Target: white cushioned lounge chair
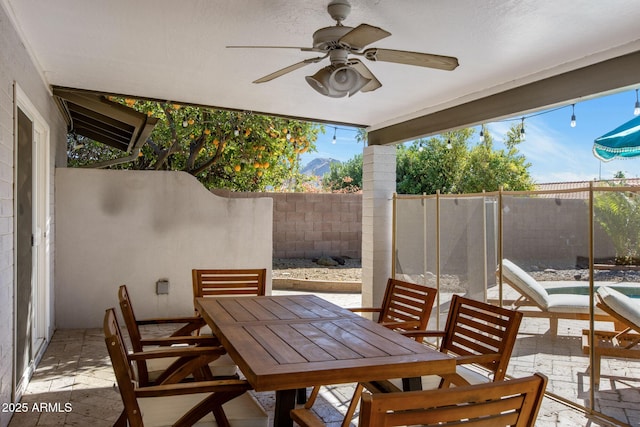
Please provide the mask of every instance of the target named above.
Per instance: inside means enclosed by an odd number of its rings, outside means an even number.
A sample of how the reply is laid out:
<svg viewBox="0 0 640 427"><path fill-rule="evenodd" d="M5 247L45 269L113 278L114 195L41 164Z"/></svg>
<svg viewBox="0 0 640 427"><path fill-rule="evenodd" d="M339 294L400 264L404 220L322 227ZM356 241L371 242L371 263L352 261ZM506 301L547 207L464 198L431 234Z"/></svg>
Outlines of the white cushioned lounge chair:
<svg viewBox="0 0 640 427"><path fill-rule="evenodd" d="M558 324L558 319L570 319L589 320L589 296L572 294L550 294L539 282L513 262L507 259L503 259L502 266L502 280L522 295L513 302L513 307L522 310L525 316L548 318L550 323L550 333L557 336ZM615 319L600 309L596 308L595 315L595 321L610 321L617 323ZM501 274L498 269L497 275Z"/></svg>
<svg viewBox="0 0 640 427"><path fill-rule="evenodd" d="M623 328L616 327L616 331L594 331L594 338L595 346L594 357L593 382L596 387L600 383L601 357L608 357L634 359L640 359L640 303L616 290L609 287L603 286L596 291L597 306L615 318L622 324ZM590 330L583 330L583 350L584 354L589 354Z"/></svg>

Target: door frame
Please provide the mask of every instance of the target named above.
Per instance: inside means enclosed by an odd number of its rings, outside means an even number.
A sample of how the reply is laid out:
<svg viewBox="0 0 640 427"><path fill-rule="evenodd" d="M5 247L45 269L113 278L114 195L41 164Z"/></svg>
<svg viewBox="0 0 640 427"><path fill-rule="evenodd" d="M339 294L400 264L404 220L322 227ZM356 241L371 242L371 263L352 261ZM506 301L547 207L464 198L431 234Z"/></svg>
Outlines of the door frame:
<svg viewBox="0 0 640 427"><path fill-rule="evenodd" d="M13 178L14 186L13 204L14 212L13 230L14 234L13 258L17 261L17 198L15 194L17 179L18 135L18 108L31 120L33 127L32 176L33 180L32 231L34 239L32 258L32 303L34 308L32 318L32 339L31 343L33 355L26 372L17 372L16 356L17 348L17 266L13 272L13 307L14 311L13 322L13 365L12 385L14 401L18 401L26 388L36 366L42 357L53 331L51 316L51 253L50 236L51 228L50 205L51 172L50 163L50 132L49 125L16 81L14 84L14 103L13 107L14 127L14 170Z"/></svg>

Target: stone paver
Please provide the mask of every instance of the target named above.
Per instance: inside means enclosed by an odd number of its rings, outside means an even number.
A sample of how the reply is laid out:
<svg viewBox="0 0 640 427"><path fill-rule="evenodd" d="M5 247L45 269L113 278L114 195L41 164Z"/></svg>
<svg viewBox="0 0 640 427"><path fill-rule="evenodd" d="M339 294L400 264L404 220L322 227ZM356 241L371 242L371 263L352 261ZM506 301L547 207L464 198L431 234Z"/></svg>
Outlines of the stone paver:
<svg viewBox="0 0 640 427"><path fill-rule="evenodd" d="M30 409L23 413L15 413L8 427L39 426L111 426L120 412L122 405L106 350L101 328L81 330L60 330L56 332L30 383L22 400ZM508 373L514 376L525 376L537 371L546 374L550 380L548 390L578 404L589 406L588 357L581 353L580 332L587 322L561 321L558 338L548 335L548 320L525 318L521 327L521 332L513 354ZM630 425L640 425L640 364L636 362L604 359L602 382L596 394L596 407L608 415L624 421ZM567 426L587 426L592 427L612 425L586 417L582 412L550 398L545 398L536 425L540 427ZM329 426L339 426L353 393L353 385L336 385L323 388L314 408ZM315 293L343 307L360 306L360 294ZM269 413L274 413L274 393L253 393ZM293 291L274 291L275 294L302 293ZM357 419L353 419L353 425L357 425ZM48 406L38 409L43 403Z"/></svg>

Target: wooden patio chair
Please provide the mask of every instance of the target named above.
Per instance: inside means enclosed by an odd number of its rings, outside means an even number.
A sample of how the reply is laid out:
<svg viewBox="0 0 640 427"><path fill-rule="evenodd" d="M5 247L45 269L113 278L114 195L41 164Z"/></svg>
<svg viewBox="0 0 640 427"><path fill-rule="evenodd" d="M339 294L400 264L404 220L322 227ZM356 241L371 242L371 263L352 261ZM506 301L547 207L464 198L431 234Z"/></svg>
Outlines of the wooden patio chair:
<svg viewBox="0 0 640 427"><path fill-rule="evenodd" d="M193 292L194 298L200 297L234 295L232 296L245 295L265 295L266 289L266 269L192 269L192 276Z"/></svg>
<svg viewBox="0 0 640 427"><path fill-rule="evenodd" d="M220 354L209 364L209 368L211 377L230 377L237 376L237 368L235 364L220 345L219 341L214 336L196 336L190 335L206 323L200 316L145 319L139 321L136 317L126 285L120 285L118 292L119 303L132 346L134 352L139 353L164 346L177 346L196 345L215 346L219 348ZM177 357L171 358L153 358L136 360L139 381L141 385L148 385L162 379L162 377L170 366L176 361ZM184 325L167 336L157 337L143 337L139 327L145 325L171 325L174 324Z"/></svg>
<svg viewBox="0 0 640 427"><path fill-rule="evenodd" d="M231 296L240 296L244 295L253 296L264 296L266 292L266 269L192 269L192 282L194 299L200 297ZM204 328L199 329L198 334L203 331L207 334L212 334L211 330L205 324Z"/></svg>
<svg viewBox="0 0 640 427"><path fill-rule="evenodd" d="M118 325L114 308L106 309L103 327L106 343L123 403L124 409L114 425L123 427L128 425L133 427L154 426L193 426L196 422L200 426L232 426L247 420L253 425L267 426L268 416L254 398L246 392L252 388L245 380L234 379L185 383L166 383L147 387L139 387L131 361L137 357L154 357L162 353L177 349L164 349L143 355L137 354L128 354ZM176 350L185 353L200 353L202 348L188 347Z"/></svg>
<svg viewBox="0 0 640 427"><path fill-rule="evenodd" d="M403 334L412 331L422 331L426 329L437 293L436 289L422 285L389 278L387 284L381 307L377 308L369 307L348 309L354 312L378 313L377 323ZM345 419L350 419L354 413L362 391L362 386L358 385L356 389ZM321 386L315 386L312 390L311 394L305 405L306 408L311 408L319 393ZM422 341L423 336L415 336L416 341Z"/></svg>
<svg viewBox="0 0 640 427"><path fill-rule="evenodd" d="M633 359L640 359L640 303L614 289L604 286L596 291L597 307L606 312L624 326L623 330L609 331L594 331L594 352L593 383L596 387L600 384L601 357L607 357ZM583 352L589 355L590 343L590 331L586 328L583 332Z"/></svg>
<svg viewBox="0 0 640 427"><path fill-rule="evenodd" d="M544 375L537 373L529 377L497 382L457 387L444 390L436 390L401 392L378 394L362 393L359 421L360 427L383 427L413 425L436 426L501 427L499 426L534 427L546 387L547 379ZM290 417L301 427L318 427L326 425L307 408L293 409Z"/></svg>
<svg viewBox="0 0 640 427"><path fill-rule="evenodd" d="M348 309L354 312L373 313L378 313L377 322L389 328L400 332L404 332L414 330L425 330L432 310L437 293L437 289L418 284L402 281L397 279L389 278L387 284L381 307L376 308L370 307L352 308ZM422 336L417 338L421 340Z"/></svg>
<svg viewBox="0 0 640 427"><path fill-rule="evenodd" d="M441 337L439 351L455 356L457 363L457 385L474 384L489 381L487 376L476 370L463 365L471 365L482 368L487 371L494 382L504 380L523 314L521 312L478 301L457 295L453 295L444 331L418 331L405 333L411 337ZM446 379L435 376L423 377L423 388L446 387L450 385L450 380L455 378Z"/></svg>
<svg viewBox="0 0 640 427"><path fill-rule="evenodd" d="M456 375L444 377L433 375L422 377L421 385L423 389L446 388L452 385L460 386L502 381L505 377L513 348L515 344L523 313L456 295L453 295L444 331L409 331L404 335L415 338L436 337L441 339L439 351L454 356L457 364ZM365 388L373 393L400 392L404 387L398 379L363 383L356 388Z"/></svg>

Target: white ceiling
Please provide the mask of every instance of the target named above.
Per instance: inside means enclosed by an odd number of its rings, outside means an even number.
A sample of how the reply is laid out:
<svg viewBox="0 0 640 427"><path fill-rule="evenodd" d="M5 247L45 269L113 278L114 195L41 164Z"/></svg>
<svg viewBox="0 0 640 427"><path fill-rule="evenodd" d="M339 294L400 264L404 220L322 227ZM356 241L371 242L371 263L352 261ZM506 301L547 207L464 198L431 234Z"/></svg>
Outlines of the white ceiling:
<svg viewBox="0 0 640 427"><path fill-rule="evenodd" d="M383 85L379 90L336 99L322 96L309 87L304 78L329 63L312 64L265 84L252 84L255 79L318 54L291 49L226 49L226 45L274 45L310 47L314 30L335 24L325 10L329 0L119 0L99 1L77 0L1 0L38 64L47 83L53 85L307 118L336 123L352 123L376 128L435 111L640 49L640 3L636 0L351 0L352 10L344 25L355 26L363 22L386 29L393 35L372 45L378 47L425 52L458 57L460 65L454 72L388 63L363 61Z"/></svg>

